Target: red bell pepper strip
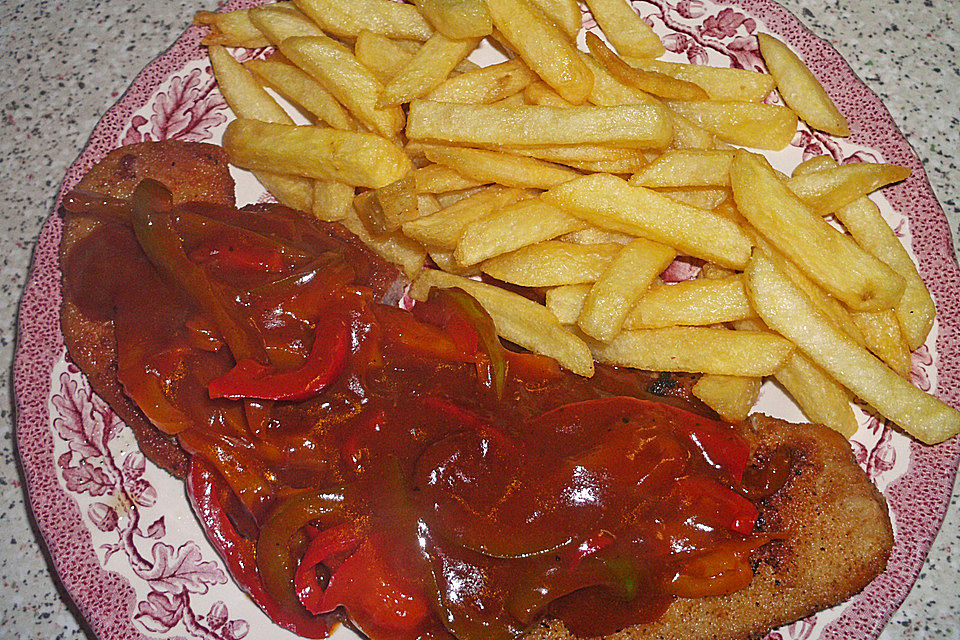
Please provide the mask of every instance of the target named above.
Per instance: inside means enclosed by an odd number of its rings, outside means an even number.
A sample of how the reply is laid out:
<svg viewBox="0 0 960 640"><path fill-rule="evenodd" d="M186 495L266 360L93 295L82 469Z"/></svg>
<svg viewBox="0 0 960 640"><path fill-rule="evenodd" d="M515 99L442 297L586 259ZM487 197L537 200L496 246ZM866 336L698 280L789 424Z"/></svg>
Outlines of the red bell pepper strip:
<svg viewBox="0 0 960 640"><path fill-rule="evenodd" d="M318 532L312 539L296 570L294 582L298 598L305 608L313 614L328 613L322 609L324 591L316 575L316 567L334 555L353 551L361 542L362 531L352 522L346 522L334 527Z"/></svg>
<svg viewBox="0 0 960 640"><path fill-rule="evenodd" d="M168 278L184 289L196 305L215 322L236 359L266 360L265 350L230 314L218 295L214 284L203 269L191 262L184 250L182 241L172 226L172 195L166 187L154 180L146 179L137 184L131 200L131 220L136 237L148 259Z"/></svg>
<svg viewBox="0 0 960 640"><path fill-rule="evenodd" d="M728 473L734 484L740 484L750 456L749 447L745 439L727 425L698 416L694 414L690 414L689 420L678 424L680 431L693 441L702 452L707 462L719 470Z"/></svg>
<svg viewBox="0 0 960 640"><path fill-rule="evenodd" d="M306 613L299 600L295 586L296 568L291 553L291 536L312 521L319 521L321 527L328 527L342 518L343 494L338 492L325 493L317 491L310 491L287 499L274 509L261 528L256 545L256 566L264 588L268 594L285 608L302 614Z"/></svg>
<svg viewBox="0 0 960 640"><path fill-rule="evenodd" d="M208 539L225 562L231 575L256 604L277 624L301 636L309 638L327 638L331 630L326 618L308 615L285 608L266 591L257 572L257 560L253 541L243 537L236 531L220 499L223 491L230 491L225 482L208 463L195 455L192 459L186 485L190 501L204 528Z"/></svg>
<svg viewBox="0 0 960 640"><path fill-rule="evenodd" d="M707 519L707 523L716 526L720 526L746 536L752 532L759 515L757 507L741 495L723 486L717 481L702 477L688 476L678 480L677 487L682 498L692 503L696 512L701 514Z"/></svg>
<svg viewBox="0 0 960 640"><path fill-rule="evenodd" d="M234 399L253 398L269 400L303 400L317 395L338 376L345 363L350 341L349 320L343 313L332 311L320 317L315 333L314 342L306 362L298 369L284 371L264 365L252 359L241 359L230 371L208 383L208 392L211 398L225 398Z"/></svg>

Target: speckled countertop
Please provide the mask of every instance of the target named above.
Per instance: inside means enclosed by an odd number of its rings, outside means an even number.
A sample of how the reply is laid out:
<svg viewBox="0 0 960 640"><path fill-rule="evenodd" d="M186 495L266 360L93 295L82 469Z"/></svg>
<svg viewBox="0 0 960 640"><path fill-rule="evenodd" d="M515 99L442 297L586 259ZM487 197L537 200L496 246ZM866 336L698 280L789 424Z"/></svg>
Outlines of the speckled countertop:
<svg viewBox="0 0 960 640"><path fill-rule="evenodd" d="M0 188L0 357L9 372L14 352L17 307L27 275L33 246L65 171L79 153L96 122L125 89L138 71L179 36L195 10L215 8L210 0L152 2L148 0L63 0L0 3ZM923 161L931 183L949 219L956 247L960 229L960 193L957 157L960 153L960 30L954 0L780 0L811 29L836 46L868 86L878 93ZM84 638L88 635L51 573L28 513L14 446L10 376L1 377L0 388L8 399L0 409L0 638ZM882 636L886 639L960 638L960 492L955 488L948 514L915 587Z"/></svg>

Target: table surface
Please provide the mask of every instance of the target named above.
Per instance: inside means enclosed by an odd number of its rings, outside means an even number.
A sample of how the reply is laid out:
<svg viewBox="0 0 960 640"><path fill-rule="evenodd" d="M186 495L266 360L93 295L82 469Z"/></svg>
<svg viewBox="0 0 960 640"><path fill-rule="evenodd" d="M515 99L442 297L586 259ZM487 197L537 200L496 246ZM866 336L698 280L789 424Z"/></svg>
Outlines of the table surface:
<svg viewBox="0 0 960 640"><path fill-rule="evenodd" d="M119 97L140 70L179 36L196 10L214 8L212 0L152 2L148 0L62 0L58 2L3 2L0 8L0 132L0 202L0 358L9 372L14 354L17 308L28 272L33 247L66 170L80 152L97 121ZM865 83L880 96L922 160L934 190L949 219L956 249L960 246L960 189L956 180L960 145L960 30L953 0L780 0L814 32L835 45ZM14 412L11 401L0 407L0 620L0 638L92 638L53 575L26 507L13 433ZM946 519L920 575L919 582L883 633L884 640L960 637L960 597L957 582L960 571L960 487L955 487ZM11 398L10 376L0 377L0 395Z"/></svg>

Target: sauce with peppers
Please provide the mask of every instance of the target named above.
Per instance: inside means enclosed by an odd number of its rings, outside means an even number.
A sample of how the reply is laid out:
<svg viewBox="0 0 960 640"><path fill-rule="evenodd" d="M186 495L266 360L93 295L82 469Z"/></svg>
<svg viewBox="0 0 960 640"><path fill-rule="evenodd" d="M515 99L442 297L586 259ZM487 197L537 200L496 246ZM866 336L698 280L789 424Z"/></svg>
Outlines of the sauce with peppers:
<svg viewBox="0 0 960 640"><path fill-rule="evenodd" d="M277 623L308 637L324 637L344 611L351 624L373 639L508 640L544 619L560 619L576 635L600 635L659 617L675 598L727 594L750 583L750 554L770 539L754 531L758 510L746 497L759 491L743 478L750 451L732 427L647 391L664 389L663 377L600 367L592 380L564 372L550 358L503 349L491 321L475 301L459 290L437 291L409 311L379 302L395 273L358 244L280 206L262 205L240 211L200 204L173 206L164 186L144 180L128 204L67 200L68 215L95 216L102 224L64 256L64 294L91 317L113 320L118 350L118 376L126 392L154 424L177 439L192 458L187 490L204 527L236 580Z"/></svg>

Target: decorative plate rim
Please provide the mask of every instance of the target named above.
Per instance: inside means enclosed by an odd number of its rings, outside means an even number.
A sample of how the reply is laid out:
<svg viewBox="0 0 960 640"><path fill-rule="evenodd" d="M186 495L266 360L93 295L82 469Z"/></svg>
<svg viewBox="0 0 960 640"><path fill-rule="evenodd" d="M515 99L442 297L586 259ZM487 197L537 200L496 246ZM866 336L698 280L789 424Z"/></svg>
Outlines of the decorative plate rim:
<svg viewBox="0 0 960 640"><path fill-rule="evenodd" d="M103 567L90 545L67 545L64 540L90 539L77 504L60 486L55 466L47 403L51 389L49 375L64 346L59 327L59 268L57 251L62 225L57 213L63 195L114 146L133 113L144 106L168 77L187 63L204 58L197 47L205 30L192 25L167 49L146 66L95 127L82 152L66 173L51 215L42 227L19 309L16 352L13 371L16 406L16 445L26 482L30 507L51 557L56 575L96 635L105 639L138 639L146 637L133 625L131 613L137 596L122 575ZM912 244L920 272L937 300L960 300L960 275L946 218L930 186L919 159L876 94L861 81L834 47L808 30L798 18L771 0L710 0L715 5L738 8L759 19L800 54L852 121L851 142L880 150L886 160L909 167L913 172L909 179L884 191L886 199L909 218ZM910 470L886 489L899 528L908 540L899 540L886 572L871 583L850 612L822 630L821 639L848 637L852 630L876 637L912 587L946 512L960 455L960 437L932 447L910 442ZM960 406L960 358L942 359L938 362L936 395L953 406ZM960 315L938 317L937 354L946 354L948 345L960 345ZM93 597L79 591L79 576L96 576L102 589ZM44 283L55 278L55 296L41 295ZM222 11L262 2L231 0ZM881 608L867 603L874 598L889 604ZM632 0L636 4L661 4L659 0ZM861 109L854 114L844 107L855 103ZM928 498L932 491L934 499L915 504L919 497Z"/></svg>

